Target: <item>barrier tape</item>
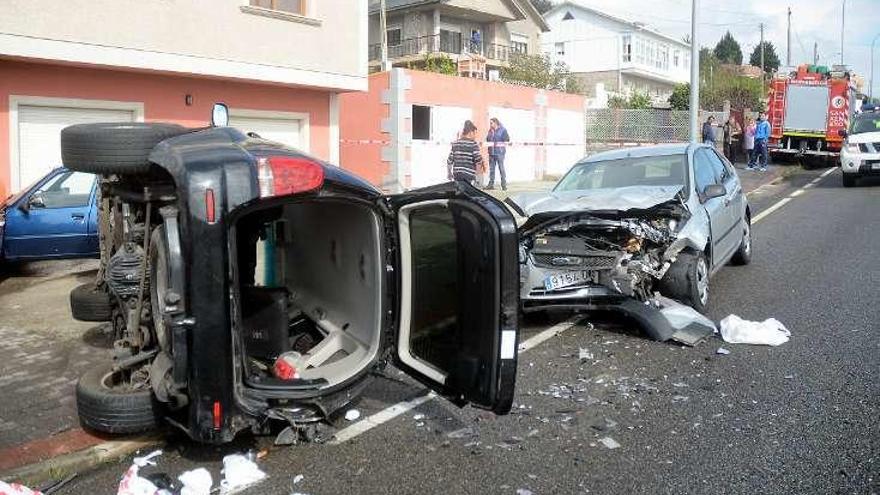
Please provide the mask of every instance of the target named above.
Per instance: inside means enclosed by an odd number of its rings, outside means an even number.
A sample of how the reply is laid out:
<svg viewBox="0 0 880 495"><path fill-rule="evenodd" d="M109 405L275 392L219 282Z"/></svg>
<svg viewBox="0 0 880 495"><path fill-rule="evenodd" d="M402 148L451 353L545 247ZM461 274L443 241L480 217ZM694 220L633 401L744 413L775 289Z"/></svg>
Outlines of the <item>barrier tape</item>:
<svg viewBox="0 0 880 495"><path fill-rule="evenodd" d="M532 141L524 141L520 142L507 142L502 146L498 146L499 148L512 146L517 147L531 147L554 146L575 146L584 147L584 143L547 142ZM340 144L370 144L389 145L394 144L394 141L386 140L377 140L363 139L359 140L349 139L339 139ZM411 140L409 144L451 145L455 141L447 140L438 140L434 141L424 140ZM493 145L486 142L481 142L476 142L482 147L492 147Z"/></svg>

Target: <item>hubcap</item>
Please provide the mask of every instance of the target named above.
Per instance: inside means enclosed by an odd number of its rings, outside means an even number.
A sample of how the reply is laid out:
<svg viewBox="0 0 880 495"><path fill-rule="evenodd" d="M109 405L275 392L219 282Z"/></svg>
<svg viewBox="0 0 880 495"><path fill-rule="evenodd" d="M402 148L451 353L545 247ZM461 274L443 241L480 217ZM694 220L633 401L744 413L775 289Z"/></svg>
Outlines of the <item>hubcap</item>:
<svg viewBox="0 0 880 495"><path fill-rule="evenodd" d="M699 258L697 265L697 287L700 300L704 306L708 301L708 271L705 260L703 258Z"/></svg>
<svg viewBox="0 0 880 495"><path fill-rule="evenodd" d="M746 221L744 229L743 246L743 250L746 255L749 255L751 250L751 244L750 225Z"/></svg>

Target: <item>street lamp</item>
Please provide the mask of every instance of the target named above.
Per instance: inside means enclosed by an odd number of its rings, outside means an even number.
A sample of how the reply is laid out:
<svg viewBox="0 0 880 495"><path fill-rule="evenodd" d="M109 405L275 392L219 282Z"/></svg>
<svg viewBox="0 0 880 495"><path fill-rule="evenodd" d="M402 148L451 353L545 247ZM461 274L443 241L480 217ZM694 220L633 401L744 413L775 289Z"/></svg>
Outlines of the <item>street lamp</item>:
<svg viewBox="0 0 880 495"><path fill-rule="evenodd" d="M879 32L873 39L871 45L870 60L871 58L870 71L870 86L869 90L871 99L873 100L874 76L874 47L876 42L880 36Z"/></svg>
<svg viewBox="0 0 880 495"><path fill-rule="evenodd" d="M691 61L689 114L690 120L690 140L693 144L699 142L700 132L698 119L699 113L699 65L700 63L699 56L698 20L699 0L692 0L691 39Z"/></svg>
<svg viewBox="0 0 880 495"><path fill-rule="evenodd" d="M840 60L840 64L843 65L844 63L844 39L845 17L845 10L846 0L842 0L842 7L841 30L841 45Z"/></svg>

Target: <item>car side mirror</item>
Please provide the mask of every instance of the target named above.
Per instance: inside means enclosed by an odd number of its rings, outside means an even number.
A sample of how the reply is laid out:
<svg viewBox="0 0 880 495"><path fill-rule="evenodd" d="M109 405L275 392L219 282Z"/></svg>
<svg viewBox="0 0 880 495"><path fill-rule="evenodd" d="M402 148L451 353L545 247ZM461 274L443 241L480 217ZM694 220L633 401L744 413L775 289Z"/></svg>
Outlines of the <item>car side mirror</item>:
<svg viewBox="0 0 880 495"><path fill-rule="evenodd" d="M848 134L846 129L839 129L838 131L838 135L843 138L847 137Z"/></svg>
<svg viewBox="0 0 880 495"><path fill-rule="evenodd" d="M229 122L229 111L228 106L223 103L215 103L213 107L212 112L211 123L212 127L223 127L228 126Z"/></svg>
<svg viewBox="0 0 880 495"><path fill-rule="evenodd" d="M28 199L27 204L29 208L45 208L45 204L44 200L42 196L38 194L34 194Z"/></svg>
<svg viewBox="0 0 880 495"><path fill-rule="evenodd" d="M702 194L702 199L704 202L714 198L726 196L727 192L725 186L720 184L711 184L706 186Z"/></svg>

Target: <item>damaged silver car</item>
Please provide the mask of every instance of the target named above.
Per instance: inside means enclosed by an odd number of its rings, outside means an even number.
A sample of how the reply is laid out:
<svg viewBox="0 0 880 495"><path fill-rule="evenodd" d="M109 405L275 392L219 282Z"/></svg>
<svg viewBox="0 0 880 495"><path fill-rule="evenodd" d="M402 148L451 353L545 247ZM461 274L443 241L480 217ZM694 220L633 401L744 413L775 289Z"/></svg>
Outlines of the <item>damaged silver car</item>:
<svg viewBox="0 0 880 495"><path fill-rule="evenodd" d="M575 164L550 192L519 194L508 199L507 204L524 219L520 227L521 299L525 312L549 309L608 309L620 311L640 321L652 336L660 340L667 340L675 331L662 316L663 301L672 298L702 313L709 299L709 277L729 262L747 265L751 257L750 209L733 166L712 148L701 144L675 144L611 151L593 155Z"/></svg>

